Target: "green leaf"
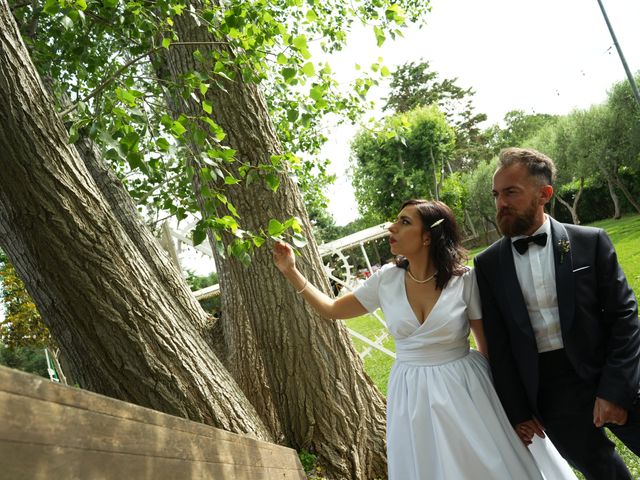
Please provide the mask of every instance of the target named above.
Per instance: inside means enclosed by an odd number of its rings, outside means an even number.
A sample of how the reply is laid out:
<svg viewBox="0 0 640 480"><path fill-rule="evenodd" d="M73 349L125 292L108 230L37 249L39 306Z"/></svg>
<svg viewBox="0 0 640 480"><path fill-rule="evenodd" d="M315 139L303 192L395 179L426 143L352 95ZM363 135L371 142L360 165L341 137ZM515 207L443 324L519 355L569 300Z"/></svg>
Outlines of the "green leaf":
<svg viewBox="0 0 640 480"><path fill-rule="evenodd" d="M284 78L287 83L290 83L291 80L294 79L297 73L296 69L289 67L282 69L282 74Z"/></svg>
<svg viewBox="0 0 640 480"><path fill-rule="evenodd" d="M386 39L385 35L383 31L380 27L374 26L374 31L378 47L382 46Z"/></svg>
<svg viewBox="0 0 640 480"><path fill-rule="evenodd" d="M170 143L164 138L160 137L156 142L156 146L158 147L160 151L164 152L168 152L170 149Z"/></svg>
<svg viewBox="0 0 640 480"><path fill-rule="evenodd" d="M292 109L294 108L287 110L287 118L289 121L290 122L295 122L297 119L299 115L299 113L297 109Z"/></svg>
<svg viewBox="0 0 640 480"><path fill-rule="evenodd" d="M86 10L87 6L86 1L84 0L76 0L75 4L79 9L80 10Z"/></svg>
<svg viewBox="0 0 640 480"><path fill-rule="evenodd" d="M291 220L291 227L293 231L297 233L301 233L302 232L301 221L299 218L294 216Z"/></svg>
<svg viewBox="0 0 640 480"><path fill-rule="evenodd" d="M259 248L260 247L264 244L266 240L264 237L258 236L252 236L252 240L255 246Z"/></svg>
<svg viewBox="0 0 640 480"><path fill-rule="evenodd" d="M52 15L56 14L59 11L60 7L58 0L46 0L45 4L43 9L46 14Z"/></svg>
<svg viewBox="0 0 640 480"><path fill-rule="evenodd" d="M312 62L307 62L307 63L303 65L302 70L303 73L307 76L311 76L315 75L315 68Z"/></svg>
<svg viewBox="0 0 640 480"><path fill-rule="evenodd" d="M314 100L316 101L321 100L324 94L324 90L322 87L318 86L314 86L310 91L310 97Z"/></svg>
<svg viewBox="0 0 640 480"><path fill-rule="evenodd" d="M298 50L303 51L308 49L306 37L305 35L299 35L293 39L293 44Z"/></svg>
<svg viewBox="0 0 640 480"><path fill-rule="evenodd" d="M268 173L265 177L265 181L266 181L268 187L274 192L276 192L280 184L280 180L279 180L278 176L272 173Z"/></svg>
<svg viewBox="0 0 640 480"><path fill-rule="evenodd" d="M193 138L196 144L201 147L204 146L206 138L206 133L200 128L198 128L193 131Z"/></svg>
<svg viewBox="0 0 640 480"><path fill-rule="evenodd" d="M64 28L67 29L67 30L72 28L73 26L73 22L70 17L69 17L65 15L65 16L62 17L61 22Z"/></svg>
<svg viewBox="0 0 640 480"><path fill-rule="evenodd" d="M296 247L301 248L305 247L306 246L308 242L306 238L305 237L297 233L292 235L292 241Z"/></svg>
<svg viewBox="0 0 640 480"><path fill-rule="evenodd" d="M229 163L233 160L236 150L228 148L222 148L218 149L210 149L206 152L208 156L213 159L221 159Z"/></svg>
<svg viewBox="0 0 640 480"><path fill-rule="evenodd" d="M182 136L186 131L186 128L178 121L174 121L172 124L171 129L178 137Z"/></svg>
<svg viewBox="0 0 640 480"><path fill-rule="evenodd" d="M287 64L288 63L288 59L283 53L279 53L277 56L277 63L281 65Z"/></svg>
<svg viewBox="0 0 640 480"><path fill-rule="evenodd" d="M106 8L115 8L118 4L118 0L103 0L103 6Z"/></svg>
<svg viewBox="0 0 640 480"><path fill-rule="evenodd" d="M314 10L309 10L306 14L306 19L310 22L316 22L318 19L318 17Z"/></svg>
<svg viewBox="0 0 640 480"><path fill-rule="evenodd" d="M196 228L193 232L192 237L193 245L196 246L200 244L205 240L206 236L206 231L202 228Z"/></svg>
<svg viewBox="0 0 640 480"><path fill-rule="evenodd" d="M69 138L68 140L69 144L73 144L78 140L79 136L76 125L75 124L71 126L69 133Z"/></svg>
<svg viewBox="0 0 640 480"><path fill-rule="evenodd" d="M282 233L285 229L283 225L277 220L275 219L270 219L268 225L268 231L269 235L274 236L278 236L282 234Z"/></svg>
<svg viewBox="0 0 640 480"><path fill-rule="evenodd" d="M162 46L166 49L168 49L171 43L171 39L167 37L164 37L162 41Z"/></svg>
<svg viewBox="0 0 640 480"><path fill-rule="evenodd" d="M257 178L258 177L258 173L254 170L250 170L246 175L245 184L247 186L251 185Z"/></svg>
<svg viewBox="0 0 640 480"><path fill-rule="evenodd" d="M202 103L202 107L205 112L209 114L212 114L212 105L209 101L205 100L203 100Z"/></svg>
<svg viewBox="0 0 640 480"><path fill-rule="evenodd" d="M224 181L225 184L228 185L234 185L240 183L240 180L237 179L232 176L225 176Z"/></svg>
<svg viewBox="0 0 640 480"><path fill-rule="evenodd" d="M225 255L225 251L224 246L221 240L217 240L215 243L215 247L218 254L222 259L226 258Z"/></svg>

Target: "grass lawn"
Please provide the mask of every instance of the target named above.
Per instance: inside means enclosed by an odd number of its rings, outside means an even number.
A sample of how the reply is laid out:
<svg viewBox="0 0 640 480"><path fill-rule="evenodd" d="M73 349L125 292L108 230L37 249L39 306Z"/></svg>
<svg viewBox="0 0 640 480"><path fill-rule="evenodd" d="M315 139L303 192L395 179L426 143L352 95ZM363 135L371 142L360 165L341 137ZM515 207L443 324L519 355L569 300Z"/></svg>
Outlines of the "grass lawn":
<svg viewBox="0 0 640 480"><path fill-rule="evenodd" d="M618 220L606 220L595 223L591 226L602 228L608 233L616 248L619 260L630 284L637 296L640 294L640 215L630 215ZM386 395L388 378L393 359L376 350L372 350L370 354L365 357L364 362L365 369L382 393ZM383 333L383 326L372 316L365 315L348 321L346 326L374 340ZM618 450L631 472L633 478L640 478L640 460L612 435L611 436L618 446ZM353 338L353 343L360 353L367 345ZM393 341L390 337L385 340L384 345L387 349L394 351ZM481 247L469 252L470 259L485 248ZM579 473L579 478L583 478Z"/></svg>

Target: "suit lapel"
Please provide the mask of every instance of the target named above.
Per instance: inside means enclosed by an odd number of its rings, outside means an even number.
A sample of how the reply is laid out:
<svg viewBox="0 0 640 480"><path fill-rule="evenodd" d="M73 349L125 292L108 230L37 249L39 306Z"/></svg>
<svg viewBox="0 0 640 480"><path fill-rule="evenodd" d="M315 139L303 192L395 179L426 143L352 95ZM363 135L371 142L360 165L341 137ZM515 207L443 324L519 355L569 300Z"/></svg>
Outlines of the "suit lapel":
<svg viewBox="0 0 640 480"><path fill-rule="evenodd" d="M562 333L564 338L568 338L567 335L574 321L575 303L575 287L573 271L573 265L569 237L565 227L560 223L550 217L552 238L554 252L557 299Z"/></svg>
<svg viewBox="0 0 640 480"><path fill-rule="evenodd" d="M535 338L522 292L520 287L515 268L513 257L511 240L507 237L503 237L500 247L500 268L503 273L502 277L504 281L504 294L507 300L514 321L523 332L535 342Z"/></svg>

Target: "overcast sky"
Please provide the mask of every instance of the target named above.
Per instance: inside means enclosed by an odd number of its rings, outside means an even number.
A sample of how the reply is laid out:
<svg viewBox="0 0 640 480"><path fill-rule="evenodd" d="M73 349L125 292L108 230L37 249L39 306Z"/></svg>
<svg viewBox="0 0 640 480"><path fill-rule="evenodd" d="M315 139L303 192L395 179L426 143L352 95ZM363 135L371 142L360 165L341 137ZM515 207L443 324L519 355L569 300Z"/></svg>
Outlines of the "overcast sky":
<svg viewBox="0 0 640 480"><path fill-rule="evenodd" d="M411 61L428 60L441 79L457 77L459 86L476 90L475 101L476 111L488 114L487 125L500 122L507 111L518 109L531 113L565 114L576 108L584 108L605 100L607 91L613 83L627 78L601 13L597 0L494 0L483 2L476 0L432 0L426 26L421 29L409 28L402 39L385 43L381 49L376 48L373 33L361 29L352 35L347 49L329 60L339 79L345 83L355 75L354 66L357 62L364 66L377 61L380 56L389 68ZM349 153L349 142L358 127L342 126L330 131L330 141L323 151L323 156L332 160L332 171L338 174L338 180L329 192L330 210L339 226L357 218L356 206L349 180L345 174ZM602 0L630 68L634 72L640 69L640 2L636 0ZM373 98L385 97L386 89L379 87L373 94Z"/></svg>

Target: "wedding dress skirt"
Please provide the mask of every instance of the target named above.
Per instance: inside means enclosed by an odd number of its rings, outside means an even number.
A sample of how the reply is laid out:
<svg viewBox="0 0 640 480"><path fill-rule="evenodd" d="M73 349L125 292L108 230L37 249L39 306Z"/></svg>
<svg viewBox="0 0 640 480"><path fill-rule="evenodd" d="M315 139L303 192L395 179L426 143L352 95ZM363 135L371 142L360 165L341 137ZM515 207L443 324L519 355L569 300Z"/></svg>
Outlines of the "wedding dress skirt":
<svg viewBox="0 0 640 480"><path fill-rule="evenodd" d="M548 439L537 438L529 449L522 443L511 425L492 385L488 362L479 352L469 349L469 319L481 319L479 300L472 272L450 279L427 318L419 322L407 299L405 287L405 271L395 266L384 266L353 293L369 312L382 307L390 334L394 337L397 357L390 375L387 394L387 440L389 480L576 480L575 476Z"/></svg>
<svg viewBox="0 0 640 480"><path fill-rule="evenodd" d="M461 358L437 365L420 363L413 359L410 364L399 360L394 364L389 383L387 413L388 423L387 441L388 443L389 480L472 480L523 480L528 479L567 480L576 478L569 466L557 452L549 440L534 436L533 444L528 448L523 445L504 413L490 379L488 361L480 354L472 349L469 353L462 351Z"/></svg>

